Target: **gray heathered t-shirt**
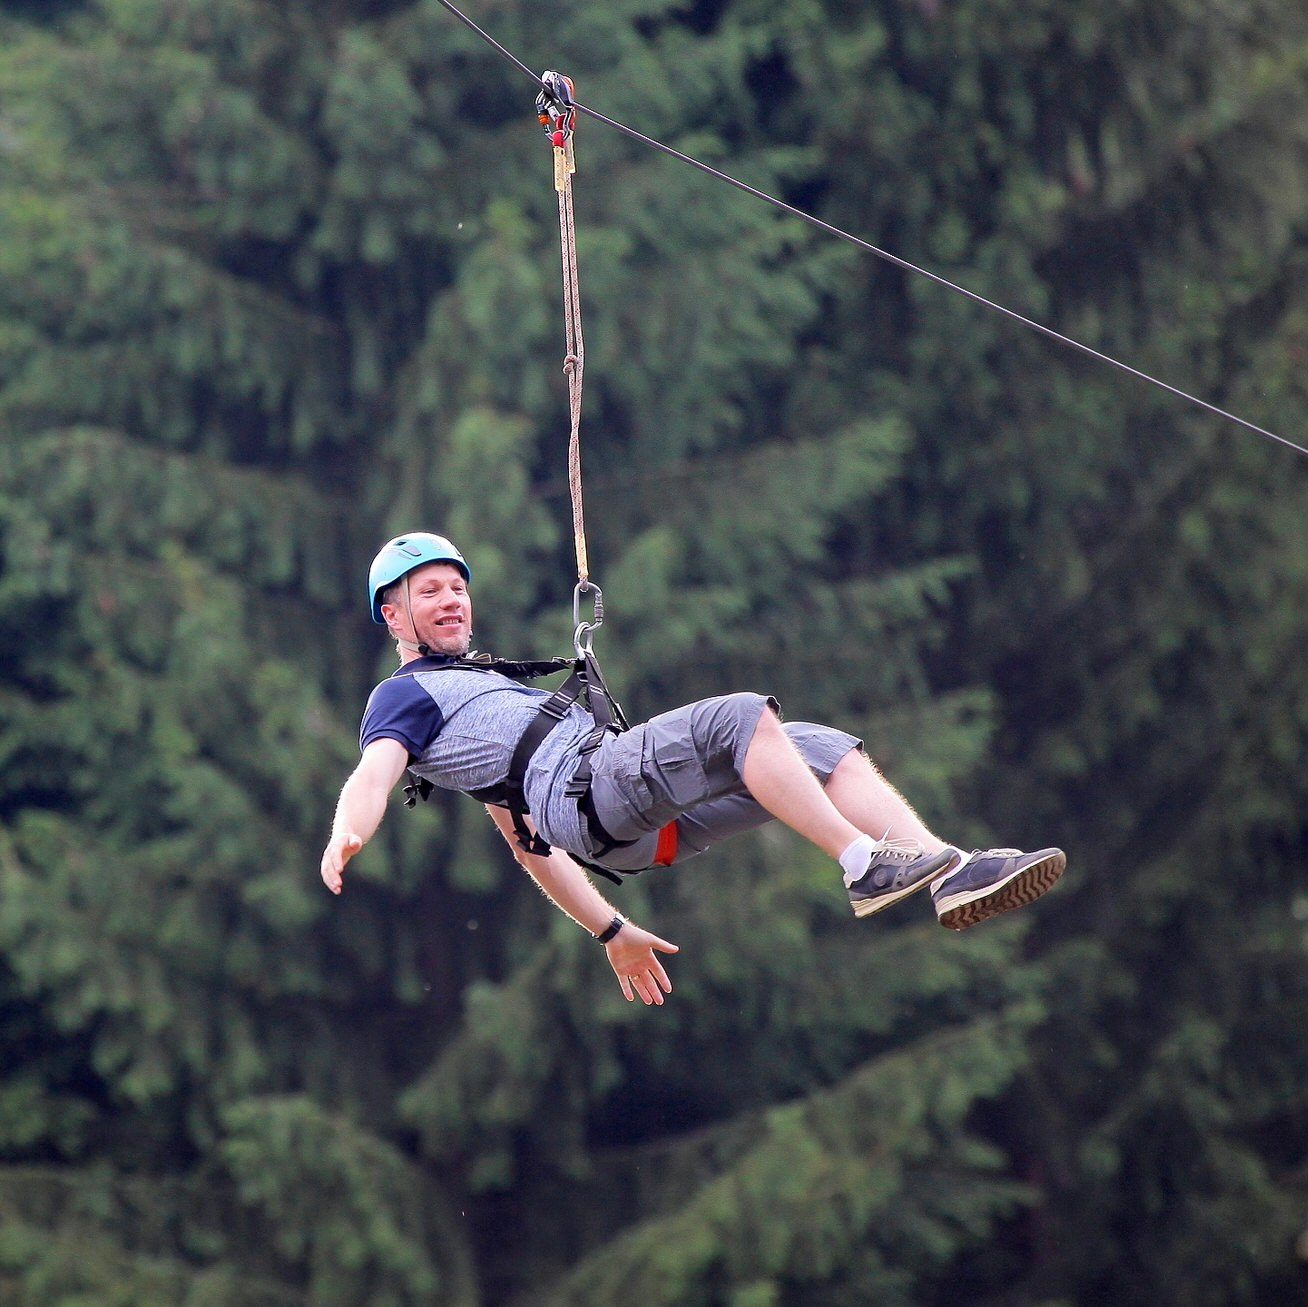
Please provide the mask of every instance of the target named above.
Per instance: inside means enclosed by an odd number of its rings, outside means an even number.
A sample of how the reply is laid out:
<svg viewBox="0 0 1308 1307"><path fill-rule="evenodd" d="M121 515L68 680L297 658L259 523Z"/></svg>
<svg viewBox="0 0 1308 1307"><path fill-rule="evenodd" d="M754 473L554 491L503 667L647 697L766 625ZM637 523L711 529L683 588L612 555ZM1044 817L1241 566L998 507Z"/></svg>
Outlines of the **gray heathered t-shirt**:
<svg viewBox="0 0 1308 1307"><path fill-rule="evenodd" d="M520 684L495 671L445 666L438 657L412 660L375 688L366 707L360 733L361 750L377 738L394 738L409 750L412 771L438 787L462 791L485 789L504 781L516 743L551 692ZM595 724L592 717L575 703L535 752L523 785L534 824L547 841L579 857L589 857L577 802L563 793L579 761L579 746Z"/></svg>

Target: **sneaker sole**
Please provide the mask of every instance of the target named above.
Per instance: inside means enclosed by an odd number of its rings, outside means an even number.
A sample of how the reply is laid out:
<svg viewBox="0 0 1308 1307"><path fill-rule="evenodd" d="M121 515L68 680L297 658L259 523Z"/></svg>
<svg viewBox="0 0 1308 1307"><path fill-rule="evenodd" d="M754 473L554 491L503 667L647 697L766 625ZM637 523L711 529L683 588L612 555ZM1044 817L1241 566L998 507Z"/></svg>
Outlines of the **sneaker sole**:
<svg viewBox="0 0 1308 1307"><path fill-rule="evenodd" d="M1058 881L1066 867L1066 856L1061 850L1051 850L1048 855L1011 874L1006 880L983 891L974 892L972 896L960 895L956 901L938 911L940 924L948 929L962 931L1000 914L1027 905L1042 896Z"/></svg>
<svg viewBox="0 0 1308 1307"><path fill-rule="evenodd" d="M874 898L851 903L855 916L861 918L881 911L915 892L924 888L934 879L939 878L940 874L958 863L953 851L945 850L930 862L917 880L899 890Z"/></svg>

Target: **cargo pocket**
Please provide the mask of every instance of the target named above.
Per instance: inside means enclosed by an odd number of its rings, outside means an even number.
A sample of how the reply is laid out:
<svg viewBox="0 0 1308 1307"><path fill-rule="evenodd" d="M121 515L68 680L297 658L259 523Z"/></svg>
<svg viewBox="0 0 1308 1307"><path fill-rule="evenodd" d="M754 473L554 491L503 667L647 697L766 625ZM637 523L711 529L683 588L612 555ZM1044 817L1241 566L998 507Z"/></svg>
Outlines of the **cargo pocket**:
<svg viewBox="0 0 1308 1307"><path fill-rule="evenodd" d="M592 791L602 823L618 839L655 831L710 795L711 787L693 742L683 730L669 731L657 721L639 725L604 745L597 757ZM614 811L614 798L623 811Z"/></svg>
<svg viewBox="0 0 1308 1307"><path fill-rule="evenodd" d="M644 792L642 814L648 822L648 829L657 829L708 797L710 789L703 762L690 738L661 736L652 731L643 743L638 776L634 782Z"/></svg>

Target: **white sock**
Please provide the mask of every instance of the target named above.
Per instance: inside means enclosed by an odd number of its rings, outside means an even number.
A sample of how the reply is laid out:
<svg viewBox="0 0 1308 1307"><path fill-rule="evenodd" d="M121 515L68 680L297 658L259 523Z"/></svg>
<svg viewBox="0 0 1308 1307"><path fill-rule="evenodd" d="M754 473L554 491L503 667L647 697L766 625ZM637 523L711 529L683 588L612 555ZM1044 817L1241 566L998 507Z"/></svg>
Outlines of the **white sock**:
<svg viewBox="0 0 1308 1307"><path fill-rule="evenodd" d="M869 836L865 834L858 837L847 846L838 859L844 874L843 879L847 888L864 874L876 849L876 842Z"/></svg>

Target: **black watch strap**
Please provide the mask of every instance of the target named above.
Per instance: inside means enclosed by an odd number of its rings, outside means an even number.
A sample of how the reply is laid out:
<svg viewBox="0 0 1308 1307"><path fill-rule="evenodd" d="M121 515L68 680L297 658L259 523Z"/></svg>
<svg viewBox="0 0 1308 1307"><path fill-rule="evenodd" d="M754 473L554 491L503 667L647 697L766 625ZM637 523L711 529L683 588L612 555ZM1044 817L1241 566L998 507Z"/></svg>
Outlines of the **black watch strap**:
<svg viewBox="0 0 1308 1307"><path fill-rule="evenodd" d="M626 921L624 917L617 913L603 932L596 936L597 940L602 944L606 944L616 936Z"/></svg>

